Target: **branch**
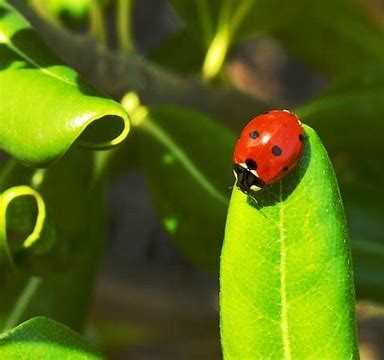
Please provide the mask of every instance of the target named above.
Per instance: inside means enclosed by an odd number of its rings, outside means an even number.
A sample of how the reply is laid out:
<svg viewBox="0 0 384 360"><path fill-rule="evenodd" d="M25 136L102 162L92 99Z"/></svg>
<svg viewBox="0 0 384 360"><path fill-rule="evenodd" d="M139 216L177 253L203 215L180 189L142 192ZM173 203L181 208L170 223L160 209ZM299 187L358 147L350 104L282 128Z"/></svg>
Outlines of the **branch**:
<svg viewBox="0 0 384 360"><path fill-rule="evenodd" d="M148 105L173 105L184 106L200 112L208 114L235 126L239 122L265 110L269 106L264 103L235 89L228 89L208 86L195 79L187 78L161 68L142 57L136 54L130 55L110 51L97 44L91 39L70 33L39 18L34 12L19 0L10 1L29 19L40 35L54 51L65 62L77 70L89 83L118 100L120 100L126 92L131 91L137 92L142 102Z"/></svg>

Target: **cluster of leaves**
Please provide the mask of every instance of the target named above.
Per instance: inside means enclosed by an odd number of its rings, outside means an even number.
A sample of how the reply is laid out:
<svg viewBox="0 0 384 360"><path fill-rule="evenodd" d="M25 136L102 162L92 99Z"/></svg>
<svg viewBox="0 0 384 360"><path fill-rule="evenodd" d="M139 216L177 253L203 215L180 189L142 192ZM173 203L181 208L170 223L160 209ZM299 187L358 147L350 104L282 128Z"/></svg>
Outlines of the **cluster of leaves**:
<svg viewBox="0 0 384 360"><path fill-rule="evenodd" d="M7 0L0 0L0 146L12 158L2 164L0 176L1 205L0 234L0 265L4 280L0 300L0 318L5 330L24 320L37 315L45 315L80 331L82 327L99 258L103 248L104 228L104 190L109 167L120 170L133 165L133 159L138 154L138 165L143 171L160 217L176 246L191 263L217 274L231 179L231 154L236 135L209 114L198 113L192 101L189 108L171 106L143 106L132 94L122 104L129 113L135 130L123 146L107 152L92 152L88 150L112 148L123 141L129 132L128 116L123 107L84 84L76 72L63 64L53 55L29 24ZM378 199L383 198L382 149L378 137L383 129L382 116L384 112L382 66L384 55L381 45L384 38L384 30L357 1L343 0L337 2L296 0L294 4L275 0L197 0L193 1L169 0L184 25L147 56L151 62L185 76L198 73L203 81L209 82L223 74L223 65L230 51L245 38L262 34L274 37L288 52L307 65L329 77L333 82L322 95L296 110L303 122L310 124L318 131L331 153L341 186L350 225L357 293L362 297L383 301L384 291L382 280L384 245L382 220L384 208ZM92 10L91 2L100 10L107 2L74 1L45 1L44 10L37 2L30 1L33 6L51 19L64 12L78 18L88 15L95 38L104 38L99 12ZM2 340L28 342L29 322L2 336ZM133 53L132 40L120 29L121 47ZM37 318L32 325L35 330L59 325ZM78 339L69 334L69 342L78 350ZM118 8L125 1L108 1ZM248 119L239 119L237 130ZM119 22L129 28L129 20ZM202 226L208 217L210 226Z"/></svg>

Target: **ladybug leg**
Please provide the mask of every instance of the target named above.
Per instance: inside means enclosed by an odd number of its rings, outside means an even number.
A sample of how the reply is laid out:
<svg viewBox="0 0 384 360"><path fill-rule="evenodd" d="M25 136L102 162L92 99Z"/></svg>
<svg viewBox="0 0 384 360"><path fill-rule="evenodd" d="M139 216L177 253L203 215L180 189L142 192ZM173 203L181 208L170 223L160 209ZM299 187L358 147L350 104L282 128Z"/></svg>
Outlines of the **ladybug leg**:
<svg viewBox="0 0 384 360"><path fill-rule="evenodd" d="M253 202L254 202L257 207L259 205L259 203L255 197L251 194L248 195L252 201Z"/></svg>
<svg viewBox="0 0 384 360"><path fill-rule="evenodd" d="M236 181L236 185L240 190L246 194L250 194L251 192L255 192L261 189L265 184L261 179L256 176L250 171L242 166L238 164L234 164L233 170L235 174Z"/></svg>

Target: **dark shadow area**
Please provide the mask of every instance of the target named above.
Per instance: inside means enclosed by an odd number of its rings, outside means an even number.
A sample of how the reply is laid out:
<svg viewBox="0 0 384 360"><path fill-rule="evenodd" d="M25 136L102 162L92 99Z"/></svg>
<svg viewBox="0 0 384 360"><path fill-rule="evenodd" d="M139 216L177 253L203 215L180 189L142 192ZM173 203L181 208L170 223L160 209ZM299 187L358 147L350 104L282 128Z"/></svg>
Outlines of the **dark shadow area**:
<svg viewBox="0 0 384 360"><path fill-rule="evenodd" d="M364 360L367 351L377 354L373 359L384 359L384 317L382 316L363 318L358 322L358 329L360 344L363 348L360 348L361 355ZM370 359L368 356L367 359Z"/></svg>
<svg viewBox="0 0 384 360"><path fill-rule="evenodd" d="M97 119L87 126L78 139L79 143L105 143L111 141L119 136L124 130L125 125L123 120L120 116L108 115Z"/></svg>
<svg viewBox="0 0 384 360"><path fill-rule="evenodd" d="M0 71L5 70L13 64L11 63L19 62L18 64L18 68L24 68L26 67L24 61L25 60L13 51L5 44L0 44Z"/></svg>
<svg viewBox="0 0 384 360"><path fill-rule="evenodd" d="M2 19L9 11L8 9L3 6L0 5L0 19Z"/></svg>

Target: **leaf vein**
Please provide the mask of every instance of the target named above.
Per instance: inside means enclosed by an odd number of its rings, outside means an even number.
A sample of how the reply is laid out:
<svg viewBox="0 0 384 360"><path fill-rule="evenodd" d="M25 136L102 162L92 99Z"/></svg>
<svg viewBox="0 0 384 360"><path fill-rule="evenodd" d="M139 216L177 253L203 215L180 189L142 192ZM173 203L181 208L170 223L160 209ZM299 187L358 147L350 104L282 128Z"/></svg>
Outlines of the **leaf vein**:
<svg viewBox="0 0 384 360"><path fill-rule="evenodd" d="M284 217L283 194L283 185L280 181L279 202L279 227L280 249L281 258L280 259L280 289L281 311L281 324L282 338L284 354L284 359L289 360L291 359L290 345L289 336L288 324L287 305L286 282L286 238L284 226Z"/></svg>
<svg viewBox="0 0 384 360"><path fill-rule="evenodd" d="M36 69L47 75L67 84L73 86L77 87L77 84L66 79L47 69L46 69L32 59L26 54L17 48L4 34L0 34L1 36L1 43L3 43L7 45L10 49L16 53L27 62L34 66Z"/></svg>

